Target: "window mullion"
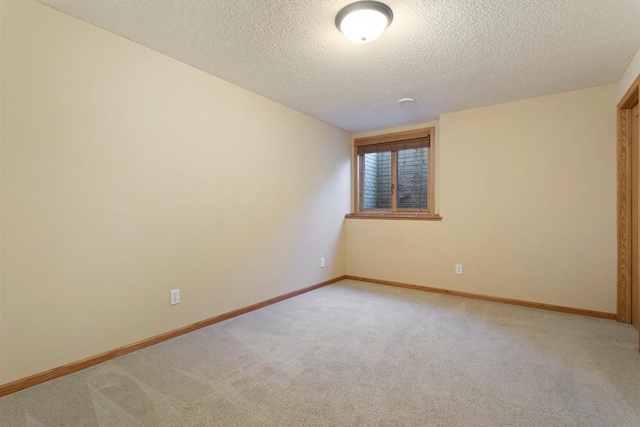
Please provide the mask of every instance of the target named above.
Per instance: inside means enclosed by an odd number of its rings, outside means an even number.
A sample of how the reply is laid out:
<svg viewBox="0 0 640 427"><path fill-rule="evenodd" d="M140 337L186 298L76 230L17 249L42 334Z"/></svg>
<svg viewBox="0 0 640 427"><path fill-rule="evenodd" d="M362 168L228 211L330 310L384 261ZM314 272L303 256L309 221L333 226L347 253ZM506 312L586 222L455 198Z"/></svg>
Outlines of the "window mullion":
<svg viewBox="0 0 640 427"><path fill-rule="evenodd" d="M397 190L398 192L397 183L397 151L391 151L391 182L392 186L391 203L391 211L396 213L397 207Z"/></svg>

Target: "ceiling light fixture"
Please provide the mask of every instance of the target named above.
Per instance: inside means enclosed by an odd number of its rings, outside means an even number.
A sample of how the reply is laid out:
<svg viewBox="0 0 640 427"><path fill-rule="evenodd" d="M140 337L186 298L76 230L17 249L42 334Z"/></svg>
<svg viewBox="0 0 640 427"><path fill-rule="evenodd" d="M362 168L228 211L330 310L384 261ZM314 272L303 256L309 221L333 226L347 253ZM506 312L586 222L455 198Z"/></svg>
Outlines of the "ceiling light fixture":
<svg viewBox="0 0 640 427"><path fill-rule="evenodd" d="M416 99L412 97L407 97L399 100L398 99L398 104L403 105L411 105L415 103L416 101Z"/></svg>
<svg viewBox="0 0 640 427"><path fill-rule="evenodd" d="M350 40L356 43L368 43L378 38L391 23L393 19L393 14L391 9L385 4L375 1L359 1L346 6L337 14L335 22L337 28Z"/></svg>

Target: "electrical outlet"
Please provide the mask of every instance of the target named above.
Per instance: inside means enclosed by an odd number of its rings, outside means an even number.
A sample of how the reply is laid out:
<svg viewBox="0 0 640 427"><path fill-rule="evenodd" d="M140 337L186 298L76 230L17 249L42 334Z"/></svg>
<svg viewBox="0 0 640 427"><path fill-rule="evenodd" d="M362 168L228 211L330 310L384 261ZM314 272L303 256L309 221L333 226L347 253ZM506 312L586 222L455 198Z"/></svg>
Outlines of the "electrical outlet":
<svg viewBox="0 0 640 427"><path fill-rule="evenodd" d="M462 275L463 273L463 268L462 264L456 264L455 267L455 271L456 275Z"/></svg>
<svg viewBox="0 0 640 427"><path fill-rule="evenodd" d="M323 257L324 258L320 258L320 267L323 268L325 267L325 258Z"/></svg>
<svg viewBox="0 0 640 427"><path fill-rule="evenodd" d="M180 289L170 290L170 305L175 305L180 303Z"/></svg>

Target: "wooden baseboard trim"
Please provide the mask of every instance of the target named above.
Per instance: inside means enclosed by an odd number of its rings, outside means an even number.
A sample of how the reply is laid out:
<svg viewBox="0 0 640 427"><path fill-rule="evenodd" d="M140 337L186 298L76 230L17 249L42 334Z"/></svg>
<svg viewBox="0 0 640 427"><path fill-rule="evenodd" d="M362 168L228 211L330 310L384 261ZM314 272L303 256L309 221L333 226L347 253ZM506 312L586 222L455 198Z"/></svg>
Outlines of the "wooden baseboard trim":
<svg viewBox="0 0 640 427"><path fill-rule="evenodd" d="M5 396L59 377L65 376L118 357L203 328L247 313L282 301L345 279L344 275L311 286L294 291L254 304L216 316L161 334L81 360L2 385L0 385L0 397Z"/></svg>
<svg viewBox="0 0 640 427"><path fill-rule="evenodd" d="M398 282L360 277L356 276L346 275L346 279L354 280L410 289L450 295L501 303L559 312L612 320L616 320L618 314L584 309L574 308L543 303L539 303L507 298L489 296L467 292L415 285Z"/></svg>

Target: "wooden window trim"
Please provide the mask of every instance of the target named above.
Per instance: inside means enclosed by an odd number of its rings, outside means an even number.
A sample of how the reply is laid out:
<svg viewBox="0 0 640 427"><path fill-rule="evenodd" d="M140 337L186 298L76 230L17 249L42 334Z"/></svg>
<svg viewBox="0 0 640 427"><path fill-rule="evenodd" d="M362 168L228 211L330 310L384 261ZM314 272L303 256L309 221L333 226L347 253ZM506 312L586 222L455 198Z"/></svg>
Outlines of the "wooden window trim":
<svg viewBox="0 0 640 427"><path fill-rule="evenodd" d="M364 145L370 145L393 142L414 139L421 139L429 137L433 138L435 127L430 128L426 128L415 130L379 135L354 139L354 147L358 147Z"/></svg>
<svg viewBox="0 0 640 427"><path fill-rule="evenodd" d="M433 220L438 221L442 219L436 212L435 199L435 179L436 175L435 166L436 147L435 138L435 127L378 135L354 139L352 155L352 178L353 182L352 213L346 215L346 218L361 219L394 219L417 220ZM364 181L358 174L364 171L363 158L357 153L365 151L358 147L380 144L390 147L403 147L406 143L414 145L416 140L423 140L428 139L429 160L428 171L428 209L413 209L405 208L397 209L397 201L394 193L391 198L391 209L369 209L360 212L358 207L363 205L364 192L362 188ZM397 177L397 151L391 151L392 177Z"/></svg>
<svg viewBox="0 0 640 427"><path fill-rule="evenodd" d="M346 214L344 218L351 219L370 219L393 220L410 220L433 221L441 221L442 217L438 214L418 213L414 212L410 213L391 213L387 211L378 213L372 212L366 212L354 214Z"/></svg>
<svg viewBox="0 0 640 427"><path fill-rule="evenodd" d="M386 142L388 143L363 144L356 146L355 149L358 155L368 153L374 153L400 150L405 149L417 148L426 146L429 147L430 143L429 138L412 138L414 139Z"/></svg>

